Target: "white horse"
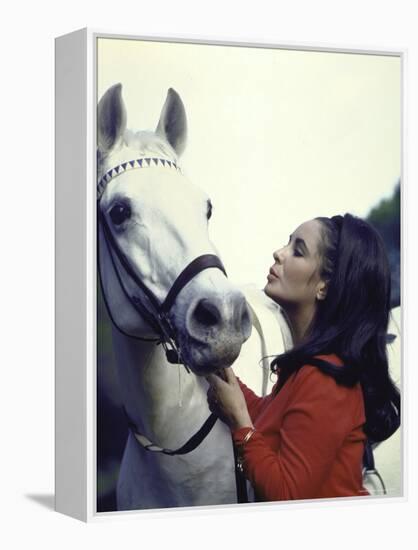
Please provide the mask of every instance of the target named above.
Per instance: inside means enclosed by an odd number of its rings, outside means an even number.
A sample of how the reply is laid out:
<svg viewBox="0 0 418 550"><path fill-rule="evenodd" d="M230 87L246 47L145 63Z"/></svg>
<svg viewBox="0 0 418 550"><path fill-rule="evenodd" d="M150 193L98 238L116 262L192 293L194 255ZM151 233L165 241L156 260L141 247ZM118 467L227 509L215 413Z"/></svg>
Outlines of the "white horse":
<svg viewBox="0 0 418 550"><path fill-rule="evenodd" d="M166 450L178 450L203 426L209 414L206 398L207 383L202 375L233 363L239 377L258 393L265 393L271 385L267 358L257 367L261 358L281 353L291 345L289 329L278 307L260 291L248 287L243 294L228 281L206 232L211 210L210 200L203 191L190 183L178 167L178 159L185 147L187 127L184 105L177 93L170 88L155 132L134 132L126 129L126 114L121 95L121 84L109 89L100 100L98 110L98 223L99 268L103 293L112 322L112 335L123 403L131 426L121 465L117 489L117 506L119 510L232 503L237 502L232 445L229 431L219 420L198 446L186 454L170 456ZM182 365L171 364L179 348L184 362L195 372L189 373Z"/></svg>
<svg viewBox="0 0 418 550"><path fill-rule="evenodd" d="M208 221L212 205L205 193L190 183L178 168L178 158L184 149L186 138L186 115L181 99L175 91L170 89L155 133L126 131L126 112L121 96L121 84L109 89L100 100L98 108L98 203L99 268L104 297L112 320L112 335L123 403L132 426L122 460L117 488L117 509L134 509L231 503L237 502L232 445L229 431L219 420L197 448L183 455L172 456L144 448L152 443L152 448L177 450L195 434L210 415L206 400L207 384L203 376L235 361L257 318L249 309L243 294L227 280L208 236ZM245 360L241 361L250 377L238 369L243 380L260 392L267 387L267 380L258 364L264 349L257 335L246 344ZM289 337L287 325L280 319L274 322L277 344L275 354L283 351L283 340ZM173 357L175 347L180 347L182 358L195 374L187 372L184 366L171 364L166 357ZM193 268L185 280L177 276L192 264ZM194 260L203 256L206 263L195 268ZM271 311L263 307L263 315L274 316L274 305Z"/></svg>

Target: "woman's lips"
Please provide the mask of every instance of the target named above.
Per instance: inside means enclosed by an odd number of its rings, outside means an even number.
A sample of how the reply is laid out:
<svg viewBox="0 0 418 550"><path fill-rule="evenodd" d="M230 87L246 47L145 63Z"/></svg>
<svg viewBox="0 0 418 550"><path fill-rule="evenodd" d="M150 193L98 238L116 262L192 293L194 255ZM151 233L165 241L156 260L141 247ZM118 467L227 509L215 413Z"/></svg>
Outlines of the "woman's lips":
<svg viewBox="0 0 418 550"><path fill-rule="evenodd" d="M267 274L267 279L270 281L272 281L279 278L276 272L271 268L270 268L268 276Z"/></svg>

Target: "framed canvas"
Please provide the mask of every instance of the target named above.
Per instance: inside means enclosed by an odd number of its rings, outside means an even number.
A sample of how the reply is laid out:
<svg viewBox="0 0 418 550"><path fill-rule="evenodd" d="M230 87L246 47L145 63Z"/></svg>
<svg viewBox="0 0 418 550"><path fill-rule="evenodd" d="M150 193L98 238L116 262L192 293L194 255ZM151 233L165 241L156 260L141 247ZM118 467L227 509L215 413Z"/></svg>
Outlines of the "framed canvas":
<svg viewBox="0 0 418 550"><path fill-rule="evenodd" d="M401 391L401 224L403 52L263 44L247 44L173 38L122 36L83 29L56 39L56 510L86 521L129 512L189 510L223 506L291 506L293 502L308 501L313 506L328 500L400 499L404 496L402 426L383 442L365 445L360 414L356 433L348 430L335 448L322 434L302 451L282 434L275 443L249 429L243 436L245 443L252 438L280 470L273 490L259 480L257 468L250 476L237 435L219 417L207 377L231 366L239 379L258 395L275 395L271 361L294 347L295 331L287 308L266 290L277 272L269 270L304 222L349 213L368 222L383 239L391 274L390 315L386 349L391 377ZM361 452L357 475L361 489L339 489L329 481L338 461L343 479L348 467L341 450L354 441ZM326 415L324 433L337 422L338 414L330 408Z"/></svg>

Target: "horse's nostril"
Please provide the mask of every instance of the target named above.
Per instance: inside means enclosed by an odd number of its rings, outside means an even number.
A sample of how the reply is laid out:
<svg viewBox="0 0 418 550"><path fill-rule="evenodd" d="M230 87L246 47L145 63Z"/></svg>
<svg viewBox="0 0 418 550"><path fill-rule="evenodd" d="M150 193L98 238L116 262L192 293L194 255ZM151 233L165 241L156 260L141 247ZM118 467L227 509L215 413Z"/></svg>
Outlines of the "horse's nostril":
<svg viewBox="0 0 418 550"><path fill-rule="evenodd" d="M208 301L202 298L198 303L193 313L193 317L198 324L203 326L210 327L214 326L218 324L220 319L220 315L218 309L212 304Z"/></svg>

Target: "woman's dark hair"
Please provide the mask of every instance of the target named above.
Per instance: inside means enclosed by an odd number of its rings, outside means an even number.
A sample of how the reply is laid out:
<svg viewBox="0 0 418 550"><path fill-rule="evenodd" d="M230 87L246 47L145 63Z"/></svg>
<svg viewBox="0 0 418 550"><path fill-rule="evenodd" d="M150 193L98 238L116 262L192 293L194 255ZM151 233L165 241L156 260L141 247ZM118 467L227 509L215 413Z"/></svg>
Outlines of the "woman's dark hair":
<svg viewBox="0 0 418 550"><path fill-rule="evenodd" d="M371 443L386 440L400 426L400 394L389 374L386 346L390 306L390 271L384 244L376 230L362 219L347 214L330 218L316 218L322 225L322 243L319 251L322 259L321 277L327 282L327 294L325 299L317 302L316 312L305 340L291 350L275 358L271 364L272 371L279 374L279 381L276 387L278 392L291 374L307 364L315 366L335 379L337 383L350 387L360 382L363 390L366 415L365 433ZM336 354L343 362L342 368L317 358L317 355Z"/></svg>

